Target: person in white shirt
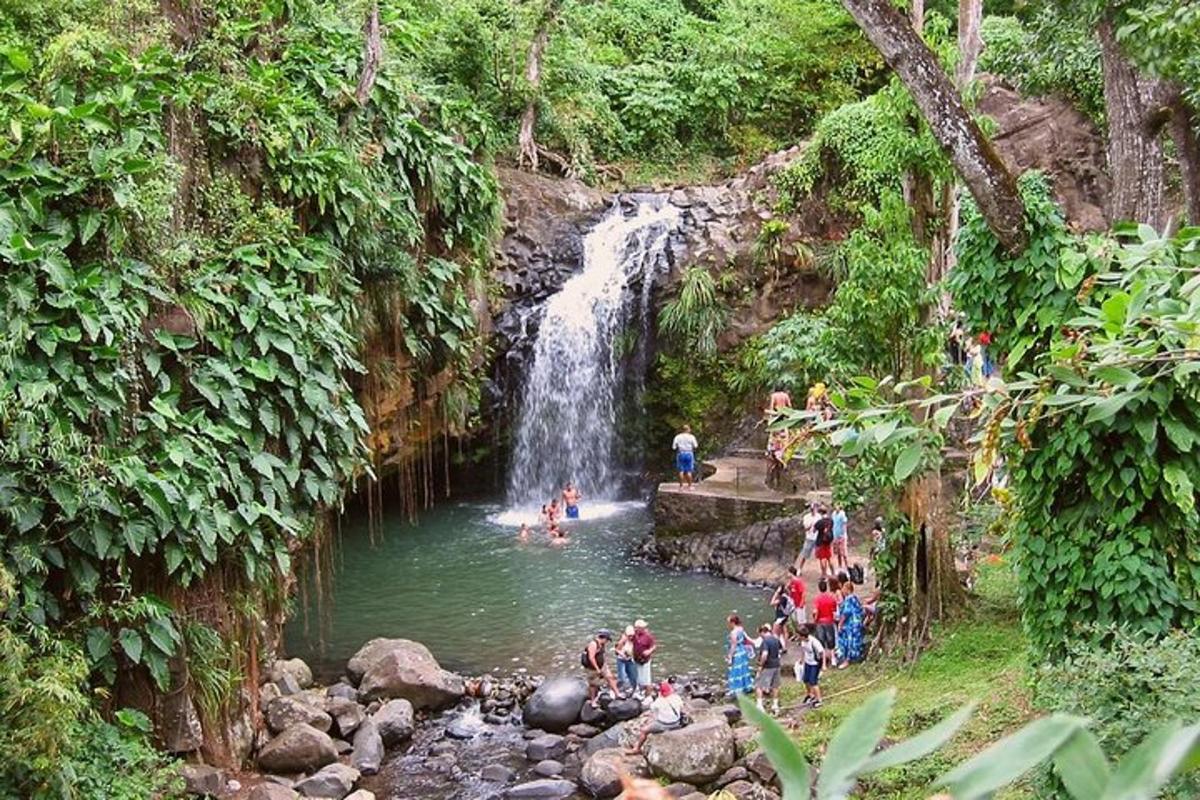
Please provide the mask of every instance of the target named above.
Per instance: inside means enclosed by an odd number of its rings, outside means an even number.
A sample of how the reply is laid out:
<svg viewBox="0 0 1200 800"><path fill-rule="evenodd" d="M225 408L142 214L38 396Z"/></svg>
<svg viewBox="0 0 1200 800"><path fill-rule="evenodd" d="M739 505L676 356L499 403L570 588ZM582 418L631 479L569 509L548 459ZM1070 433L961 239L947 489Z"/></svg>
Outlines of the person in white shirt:
<svg viewBox="0 0 1200 800"><path fill-rule="evenodd" d="M810 504L807 511L802 518L802 525L804 529L805 537L804 543L795 565L798 572L802 570L806 561L813 556L815 550L817 537L816 522L821 518L814 504Z"/></svg>
<svg viewBox="0 0 1200 800"><path fill-rule="evenodd" d="M695 470L695 451L698 446L696 438L692 433L689 425L684 425L681 432L674 437L672 447L675 454L676 466L679 476L679 482L681 487L691 488L693 484L693 478Z"/></svg>
<svg viewBox="0 0 1200 800"><path fill-rule="evenodd" d="M803 671L800 677L806 687L806 695L801 705L817 708L822 706L819 678L825 652L825 648L813 632L813 626L807 624L804 628L805 638L801 645L801 652L803 664ZM799 672L800 661L797 661L796 667Z"/></svg>
<svg viewBox="0 0 1200 800"><path fill-rule="evenodd" d="M641 749L650 735L656 733L661 733L682 727L684 710L682 699L675 693L672 684L668 681L661 681L658 690L658 696L652 703L650 708L652 715L648 721L644 724L634 748L625 751L627 755L636 755L641 753Z"/></svg>

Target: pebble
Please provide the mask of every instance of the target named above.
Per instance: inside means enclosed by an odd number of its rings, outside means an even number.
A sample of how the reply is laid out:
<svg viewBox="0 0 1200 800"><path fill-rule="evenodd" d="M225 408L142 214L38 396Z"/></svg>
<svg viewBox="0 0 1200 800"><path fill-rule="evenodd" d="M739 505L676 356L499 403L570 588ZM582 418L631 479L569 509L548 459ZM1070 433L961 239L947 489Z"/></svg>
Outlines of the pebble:
<svg viewBox="0 0 1200 800"><path fill-rule="evenodd" d="M555 777L563 773L564 766L561 762L551 759L547 759L539 762L533 767L533 772L544 777Z"/></svg>

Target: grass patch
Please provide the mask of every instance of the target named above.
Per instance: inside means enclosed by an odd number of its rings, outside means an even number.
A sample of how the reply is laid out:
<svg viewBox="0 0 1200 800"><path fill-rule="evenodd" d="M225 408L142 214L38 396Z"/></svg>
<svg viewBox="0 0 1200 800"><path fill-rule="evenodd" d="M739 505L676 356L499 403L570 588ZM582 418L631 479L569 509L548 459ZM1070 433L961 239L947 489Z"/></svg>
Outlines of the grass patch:
<svg viewBox="0 0 1200 800"><path fill-rule="evenodd" d="M819 763L822 750L846 715L872 693L894 686L899 692L887 736L897 739L907 738L932 725L973 699L980 704L965 728L946 747L924 760L866 777L855 796L875 800L905 800L929 797L929 784L938 776L1034 717L1027 678L1027 650L1017 608L1015 577L1010 566L998 560L980 566L975 595L964 615L935 629L932 646L909 666L887 658L842 670L830 670L822 673L822 690L826 697L846 692L826 702L822 709L807 712L794 736L811 763ZM786 706L799 702L804 687L789 682L782 692ZM1007 798L1033 797L1021 786L999 796Z"/></svg>

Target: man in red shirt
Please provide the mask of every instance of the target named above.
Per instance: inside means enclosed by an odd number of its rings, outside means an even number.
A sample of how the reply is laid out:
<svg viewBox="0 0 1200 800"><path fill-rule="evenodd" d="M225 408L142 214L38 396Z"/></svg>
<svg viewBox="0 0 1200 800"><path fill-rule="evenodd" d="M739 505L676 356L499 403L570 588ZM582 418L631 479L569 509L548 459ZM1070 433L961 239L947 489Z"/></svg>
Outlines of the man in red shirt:
<svg viewBox="0 0 1200 800"><path fill-rule="evenodd" d="M827 663L831 662L836 645L836 611L838 602L834 595L829 592L828 580L821 578L818 583L819 593L814 601L814 612L816 627L816 636L825 648L825 653L824 657Z"/></svg>
<svg viewBox="0 0 1200 800"><path fill-rule="evenodd" d="M649 630L646 621L639 619L634 623L633 652L639 692L645 694L650 691L652 684L651 661L657 646L656 639Z"/></svg>
<svg viewBox="0 0 1200 800"><path fill-rule="evenodd" d="M791 576L788 586L788 590L794 604L794 609L792 615L792 620L798 635L802 632L804 626L807 622L806 601L806 587L796 568L793 566L788 568Z"/></svg>

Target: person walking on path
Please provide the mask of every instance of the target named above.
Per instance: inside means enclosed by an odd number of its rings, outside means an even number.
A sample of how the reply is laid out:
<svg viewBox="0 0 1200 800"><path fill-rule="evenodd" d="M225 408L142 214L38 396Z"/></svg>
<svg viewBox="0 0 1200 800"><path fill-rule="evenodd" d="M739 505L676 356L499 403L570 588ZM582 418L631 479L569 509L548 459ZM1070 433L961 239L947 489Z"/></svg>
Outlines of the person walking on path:
<svg viewBox="0 0 1200 800"><path fill-rule="evenodd" d="M815 554L819 564L822 577L833 574L832 559L833 531L833 523L827 508L823 505L819 511L820 516L814 524L815 538Z"/></svg>
<svg viewBox="0 0 1200 800"><path fill-rule="evenodd" d="M802 519L802 525L805 535L803 546L795 564L797 571L802 571L807 560L812 557L815 551L817 534L814 526L819 518L815 504L810 504Z"/></svg>
<svg viewBox="0 0 1200 800"><path fill-rule="evenodd" d="M748 693L754 688L750 668L750 661L753 650L753 646L746 634L738 615L732 613L727 619L729 631L727 642L726 660L728 665L727 676L727 690L730 695L735 696Z"/></svg>
<svg viewBox="0 0 1200 800"><path fill-rule="evenodd" d="M652 680L651 661L657 647L656 639L650 631L645 620L639 619L634 623L633 648L633 656L637 678L637 687L640 692L647 693L651 690Z"/></svg>
<svg viewBox="0 0 1200 800"><path fill-rule="evenodd" d="M836 623L836 615L838 602L836 598L829 590L829 584L825 578L818 581L818 594L814 601L814 619L816 627L816 636L823 645L826 663L831 663L837 642Z"/></svg>
<svg viewBox="0 0 1200 800"><path fill-rule="evenodd" d="M590 641L581 655L581 662L587 673L589 701L593 708L599 708L598 697L600 689L607 684L614 696L619 695L619 689L615 679L605 662L605 649L612 639L612 633L607 629L600 629Z"/></svg>
<svg viewBox="0 0 1200 800"><path fill-rule="evenodd" d="M839 612L838 647L841 657L839 668L845 668L848 664L862 661L864 656L864 611L860 600L855 593L855 588L852 582L846 581L841 584L842 599Z"/></svg>
<svg viewBox="0 0 1200 800"><path fill-rule="evenodd" d="M633 656L634 652L634 640L635 630L633 626L627 626L615 647L615 652L617 663L617 681L619 686L627 686L630 692L636 691L638 684L638 678L636 666Z"/></svg>
<svg viewBox="0 0 1200 800"><path fill-rule="evenodd" d="M755 689L758 709L763 710L764 697L772 698L773 707L772 712L778 716L780 710L779 705L778 692L780 681L781 654L783 650L783 643L772 631L771 626L764 624L760 628L759 662L760 668L755 681Z"/></svg>
<svg viewBox="0 0 1200 800"><path fill-rule="evenodd" d="M805 625L801 647L802 662L803 666L801 678L806 688L806 693L801 705L819 709L822 704L819 682L819 677L825 657L826 649L820 640L814 634L813 626Z"/></svg>
<svg viewBox="0 0 1200 800"><path fill-rule="evenodd" d="M675 453L676 467L679 477L680 488L692 488L695 470L695 452L698 447L697 438L692 434L690 425L684 425L680 433L675 436L671 447Z"/></svg>
<svg viewBox="0 0 1200 800"><path fill-rule="evenodd" d="M626 755L638 755L650 735L677 729L682 726L684 709L682 700L668 681L662 681L658 688L658 695L651 705L652 717L643 725L634 748L624 750Z"/></svg>
<svg viewBox="0 0 1200 800"><path fill-rule="evenodd" d="M831 518L833 526L832 532L833 536L832 547L832 553L839 569L848 569L848 538L847 534L848 522L846 513L841 503L836 503Z"/></svg>

